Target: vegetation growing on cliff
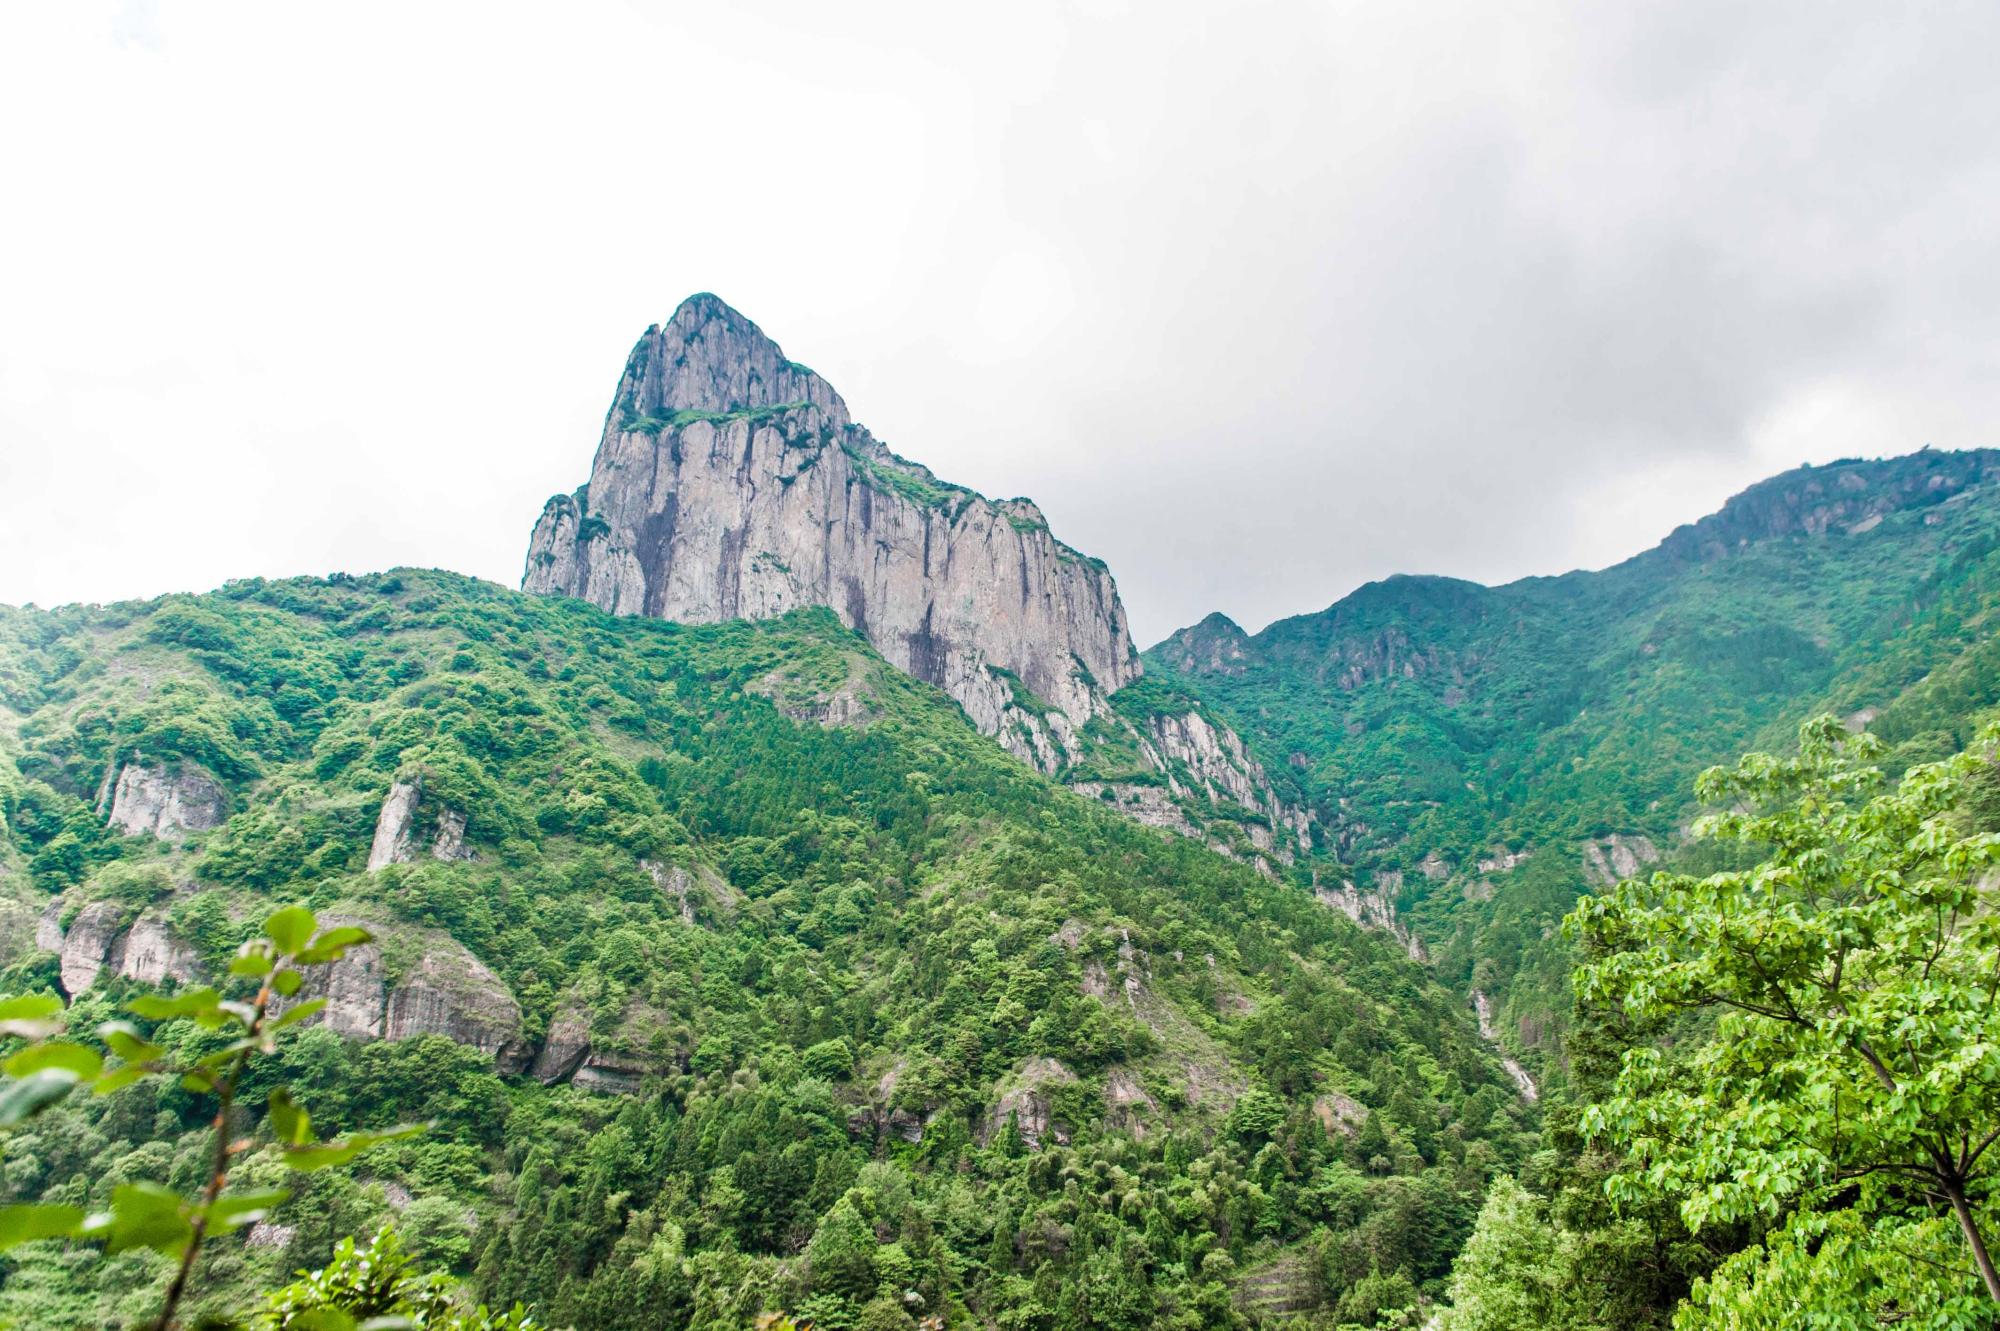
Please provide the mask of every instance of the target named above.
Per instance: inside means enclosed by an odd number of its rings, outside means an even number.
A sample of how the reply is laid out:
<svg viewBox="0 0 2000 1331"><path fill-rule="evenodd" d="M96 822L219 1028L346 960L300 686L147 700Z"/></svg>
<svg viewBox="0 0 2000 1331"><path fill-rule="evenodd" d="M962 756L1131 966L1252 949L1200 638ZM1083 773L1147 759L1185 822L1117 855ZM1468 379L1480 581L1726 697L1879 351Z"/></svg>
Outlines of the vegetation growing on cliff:
<svg viewBox="0 0 2000 1331"><path fill-rule="evenodd" d="M1455 997L1390 947L1302 893L1054 787L974 733L944 696L891 670L825 611L701 628L625 618L436 573L232 585L222 593L130 606L0 614L0 665L7 683L4 889L30 926L58 890L67 905L135 893L119 919L160 910L208 967L225 958L278 895L380 922L387 969L408 971L392 941L450 936L520 1001L522 1039L538 1047L561 1020L637 1073L630 1095L539 1083L439 1034L358 1044L309 1026L272 1061L330 1134L429 1117L432 1132L318 1176L272 1218L291 1232L276 1248L229 1239L208 1259L218 1291L267 1288L392 1216L413 1250L497 1304L520 1298L557 1326L736 1324L783 1306L825 1325L909 1325L919 1312L1047 1327L1229 1324L1238 1272L1280 1270L1296 1306L1332 1306L1378 1276L1436 1297L1491 1177L1521 1163L1535 1128ZM3 1199L90 1205L119 1180L144 1173L184 1183L200 1170L202 1111L177 1085L151 1083L52 1109L7 1156ZM110 1259L27 1246L5 1257L0 1314L61 1317L150 1298L164 1271L140 1253ZM96 806L107 770L187 760L228 778L231 817L176 844L114 835ZM419 778L426 806L464 812L470 860L417 858L365 872L376 817L391 782ZM763 690L769 676L844 684L858 659L878 709L848 729L792 719ZM56 959L11 938L0 992L52 991ZM110 966L75 998L76 1021L108 1020L129 985ZM684 902L640 862L689 871Z"/></svg>

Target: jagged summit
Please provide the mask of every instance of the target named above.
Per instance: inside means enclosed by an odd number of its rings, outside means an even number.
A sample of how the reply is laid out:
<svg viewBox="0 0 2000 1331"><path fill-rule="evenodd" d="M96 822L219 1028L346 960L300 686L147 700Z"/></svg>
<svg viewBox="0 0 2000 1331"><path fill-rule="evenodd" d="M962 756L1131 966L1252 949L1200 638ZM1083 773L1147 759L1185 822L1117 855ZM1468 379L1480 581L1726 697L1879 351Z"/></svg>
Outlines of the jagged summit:
<svg viewBox="0 0 2000 1331"><path fill-rule="evenodd" d="M1818 466L1806 465L1760 481L1729 499L1718 512L1676 529L1657 548L1640 556L1688 561L1710 561L1758 541L1797 535L1813 536L1863 530L1895 512L1935 505L2000 476L2000 449L1943 451L1927 448L1914 453L1883 459L1846 459Z"/></svg>
<svg viewBox="0 0 2000 1331"><path fill-rule="evenodd" d="M810 404L841 426L849 423L846 405L832 387L813 371L786 358L781 348L753 322L711 293L699 293L684 300L665 324L650 326L630 353L606 429L647 421L665 421L681 413L725 414Z"/></svg>
<svg viewBox="0 0 2000 1331"><path fill-rule="evenodd" d="M1175 668L1184 671L1229 671L1235 669L1244 656L1250 636L1228 616L1220 612L1212 612L1197 624L1176 631L1154 649Z"/></svg>
<svg viewBox="0 0 2000 1331"><path fill-rule="evenodd" d="M1204 836L1211 818L1186 815L1177 802L1243 804L1264 823L1247 836L1255 850L1284 857L1308 839L1306 818L1281 804L1235 736L1192 717L1118 713L1110 697L1142 671L1117 588L1106 566L1055 539L1040 508L1027 498L992 501L895 454L850 419L841 397L818 375L791 360L754 323L711 294L685 300L665 324L648 329L627 360L585 487L549 501L534 528L522 587L530 592L579 596L612 612L694 622L773 617L802 606L824 606L865 637L895 666L950 693L977 727L1045 773L1092 784L1092 795L1132 804L1134 814Z"/></svg>

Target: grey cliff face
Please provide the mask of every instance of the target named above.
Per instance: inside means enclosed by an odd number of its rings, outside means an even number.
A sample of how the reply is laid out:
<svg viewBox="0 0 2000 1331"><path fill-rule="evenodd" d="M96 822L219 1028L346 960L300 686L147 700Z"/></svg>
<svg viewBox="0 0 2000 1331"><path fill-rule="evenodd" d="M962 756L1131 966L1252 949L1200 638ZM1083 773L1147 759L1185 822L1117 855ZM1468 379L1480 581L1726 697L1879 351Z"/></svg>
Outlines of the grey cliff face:
<svg viewBox="0 0 2000 1331"><path fill-rule="evenodd" d="M649 329L630 356L605 424L587 486L548 502L533 530L522 587L533 593L576 596L611 612L697 623L774 617L804 606L826 606L897 667L948 692L981 731L1046 774L1057 775L1084 757L1086 723L1113 714L1108 697L1142 672L1116 585L1107 567L1058 541L1031 500L988 500L894 454L850 419L844 401L817 374L789 360L754 324L710 295L686 300L666 324ZM1305 818L1278 806L1263 775L1232 733L1139 736L1148 760L1165 771L1172 746L1199 768L1197 795L1234 802L1266 815L1289 843L1310 846ZM866 724L867 700L858 694L796 713L821 724ZM1176 827L1177 821L1150 810L1145 820Z"/></svg>
<svg viewBox="0 0 2000 1331"><path fill-rule="evenodd" d="M136 762L124 764L118 775L107 821L129 835L151 835L167 840L181 840L187 833L209 830L221 825L227 815L227 796L220 784L196 766L184 763L172 770Z"/></svg>
<svg viewBox="0 0 2000 1331"><path fill-rule="evenodd" d="M63 899L51 899L36 927L35 947L59 955L62 990L74 997L90 987L105 972L157 986L167 981L190 984L202 978L199 962L192 947L172 935L164 911L155 908L139 912L135 919L130 908L112 900L86 904L65 929L62 924Z"/></svg>
<svg viewBox="0 0 2000 1331"><path fill-rule="evenodd" d="M551 500L534 530L524 581L528 591L579 596L612 612L696 622L773 617L802 606L827 606L900 668L951 693L981 730L1049 773L1075 756L1075 730L1103 710L1105 696L1138 675L1139 665L1115 584L1106 568L1056 541L1036 506L1025 500L995 502L944 482L893 453L851 422L839 396L818 375L792 363L753 324L711 297L695 297L643 338L627 363L585 490ZM1055 708L1050 715L1018 704L1019 685Z"/></svg>
<svg viewBox="0 0 2000 1331"><path fill-rule="evenodd" d="M392 783L379 812L367 866L371 873L389 864L410 862L415 858L420 832L419 811L425 805L421 780L406 782L400 780ZM468 817L459 810L436 808L435 831L429 850L431 856L440 861L470 860L477 857L464 843Z"/></svg>

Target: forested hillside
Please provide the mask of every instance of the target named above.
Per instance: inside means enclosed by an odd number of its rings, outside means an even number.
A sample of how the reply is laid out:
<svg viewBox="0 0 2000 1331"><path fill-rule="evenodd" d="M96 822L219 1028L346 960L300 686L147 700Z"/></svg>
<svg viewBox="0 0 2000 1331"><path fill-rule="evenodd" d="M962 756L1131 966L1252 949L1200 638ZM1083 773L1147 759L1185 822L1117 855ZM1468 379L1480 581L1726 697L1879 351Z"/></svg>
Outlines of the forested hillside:
<svg viewBox="0 0 2000 1331"><path fill-rule="evenodd" d="M1489 1183L1534 1150L1537 1128L1455 990L1303 889L1111 812L1000 752L943 693L900 674L823 609L701 627L627 618L436 572L233 584L216 594L106 607L0 610L0 993L61 992L84 1032L134 991L215 979L273 905L296 900L375 934L323 982L328 1008L282 1043L266 1077L297 1088L329 1131L429 1118L432 1130L312 1179L267 1222L204 1249L203 1298L213 1307L329 1259L336 1241L392 1219L421 1258L563 1326L746 1325L759 1310L788 1308L828 1327L910 1327L921 1315L1023 1328L1214 1326L1307 1308L1357 1323L1439 1292ZM96 1205L121 1181L199 1184L208 1102L156 1077L106 1097L72 1097L7 1139L0 1198ZM166 1264L150 1254L30 1244L0 1257L0 1312L25 1326L118 1325L155 1307ZM271 1126L250 1116L244 1173L265 1169ZM157 1037L199 1049L206 1035L163 1023Z"/></svg>
<svg viewBox="0 0 2000 1331"><path fill-rule="evenodd" d="M1895 459L1804 468L1761 483L1650 551L1613 568L1489 587L1437 577L1398 577L1364 587L1321 613L1284 620L1250 636L1218 614L1146 652L1147 670L1199 697L1239 730L1270 772L1286 774L1317 813L1332 851L1317 872L1381 897L1427 946L1441 980L1495 998L1501 1032L1551 1084L1562 1082L1561 1034L1568 1022L1570 949L1553 928L1580 894L1683 851L1696 773L1752 747L1784 749L1799 718L1827 708L1888 741L1890 769L1956 752L2000 695L1995 613L2000 586L2000 454L1923 452Z"/></svg>

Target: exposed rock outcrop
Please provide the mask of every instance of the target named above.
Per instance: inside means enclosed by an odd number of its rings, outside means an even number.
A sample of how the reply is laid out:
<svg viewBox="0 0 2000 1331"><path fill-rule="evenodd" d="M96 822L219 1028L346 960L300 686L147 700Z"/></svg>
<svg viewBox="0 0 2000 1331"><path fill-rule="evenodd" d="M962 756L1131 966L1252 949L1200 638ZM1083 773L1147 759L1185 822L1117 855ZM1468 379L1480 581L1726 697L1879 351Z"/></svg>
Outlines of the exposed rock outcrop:
<svg viewBox="0 0 2000 1331"><path fill-rule="evenodd" d="M609 1039L593 1039L590 1008L584 996L573 991L556 1012L542 1046L533 1063L530 1074L547 1084L567 1080L581 1088L616 1093L637 1091L646 1077L665 1070L673 1060L653 1050L665 1025L659 1015L640 1002L629 1003L618 1019L615 1032Z"/></svg>
<svg viewBox="0 0 2000 1331"><path fill-rule="evenodd" d="M528 591L579 596L612 611L695 622L772 617L801 606L827 606L900 668L953 694L980 728L1050 772L1069 755L1074 729L1102 710L1104 697L1139 672L1123 608L1108 570L1057 541L1032 502L987 500L893 454L851 421L838 394L812 371L791 362L756 326L713 296L686 300L666 324L649 329L628 359L585 489L550 500L534 530L523 585ZM1062 716L1060 726L1018 701L1015 681Z"/></svg>
<svg viewBox="0 0 2000 1331"><path fill-rule="evenodd" d="M867 679L867 663L857 652L847 656L847 676L841 684L825 687L802 680L786 668L774 671L749 686L750 691L769 697L787 717L795 721L833 728L862 728L880 716L879 700Z"/></svg>
<svg viewBox="0 0 2000 1331"><path fill-rule="evenodd" d="M1107 1111L1107 1122L1113 1127L1130 1131L1135 1137L1144 1138L1149 1117L1157 1112L1157 1105L1132 1073L1123 1066L1115 1066L1107 1070L1105 1077L1104 1099Z"/></svg>
<svg viewBox="0 0 2000 1331"><path fill-rule="evenodd" d="M1323 904L1341 911L1361 926L1386 932L1398 941L1413 960L1427 961L1427 952L1423 943L1402 920L1397 908L1396 897L1401 887L1401 875L1397 873L1378 874L1375 885L1364 891L1348 880L1342 880L1336 886L1316 885L1315 896Z"/></svg>
<svg viewBox="0 0 2000 1331"><path fill-rule="evenodd" d="M190 833L218 827L227 817L227 794L217 780L198 767L184 762L172 768L147 765L136 759L120 768L111 800L108 822L130 835L151 835L167 840L180 840Z"/></svg>
<svg viewBox="0 0 2000 1331"><path fill-rule="evenodd" d="M156 911L146 911L134 922L122 941L122 955L119 962L119 974L147 985L158 986L168 982L191 983L200 977L200 962L193 948L173 934L164 915Z"/></svg>
<svg viewBox="0 0 2000 1331"><path fill-rule="evenodd" d="M1357 1136L1365 1124L1369 1110L1358 1101L1340 1092L1330 1092L1315 1099L1312 1106L1314 1113L1329 1136L1337 1132L1348 1137Z"/></svg>
<svg viewBox="0 0 2000 1331"><path fill-rule="evenodd" d="M919 1102L915 1108L899 1102L898 1089L908 1064L899 1058L876 1082L865 1103L855 1106L848 1116L848 1131L859 1138L893 1138L912 1144L921 1142L927 1128L936 1115L936 1105Z"/></svg>
<svg viewBox="0 0 2000 1331"><path fill-rule="evenodd" d="M381 1034L394 1041L428 1033L442 1035L492 1056L504 1071L517 1071L526 1065L528 1051L521 1040L521 1014L518 1002L502 981L487 967L459 945L443 946L431 939L415 968L390 992L382 1020Z"/></svg>
<svg viewBox="0 0 2000 1331"><path fill-rule="evenodd" d="M61 953L64 941L64 931L61 925L62 899L58 897L49 901L39 916L34 935L34 943L37 950L53 953Z"/></svg>
<svg viewBox="0 0 2000 1331"><path fill-rule="evenodd" d="M1800 468L1763 481L1734 496L1716 513L1672 532L1651 557L1702 563L1724 558L1759 541L1790 536L1862 535L1878 527L1885 516L1905 510L1933 507L2000 476L2000 451L1985 449L1943 453L1928 448L1910 456L1879 461L1850 460Z"/></svg>
<svg viewBox="0 0 2000 1331"><path fill-rule="evenodd" d="M1646 865L1656 862L1662 857L1655 844L1646 836L1614 834L1584 843L1582 850L1582 866L1586 879L1596 886L1606 888L1635 875Z"/></svg>
<svg viewBox="0 0 2000 1331"><path fill-rule="evenodd" d="M59 950L61 984L67 994L76 995L89 988L107 965L116 971L122 961L124 933L131 917L130 908L116 901L97 901L83 907L64 932Z"/></svg>
<svg viewBox="0 0 2000 1331"><path fill-rule="evenodd" d="M170 981L189 983L202 978L199 961L191 947L173 936L163 911L154 908L137 913L126 903L109 900L91 902L78 911L66 930L61 923L63 900L51 900L38 923L35 936L36 947L59 956L61 985L72 997L89 988L105 972L155 985Z"/></svg>
<svg viewBox="0 0 2000 1331"><path fill-rule="evenodd" d="M628 358L584 488L549 500L533 529L523 582L527 591L581 597L611 612L694 622L769 618L803 606L826 606L899 668L950 693L977 728L1046 774L1056 775L1086 758L1085 725L1098 717L1129 729L1108 698L1141 670L1115 583L1105 566L1057 540L1029 499L989 500L896 455L851 421L839 395L815 373L790 361L754 324L713 296L698 294L645 334ZM1148 759L1163 772L1178 747L1196 769L1192 794L1236 803L1269 819L1259 850L1288 857L1308 826L1304 816L1282 806L1235 736L1191 715L1180 733L1147 735ZM829 692L774 675L756 686L795 719L829 725L867 724L873 699L857 680ZM1157 817L1158 825L1199 833L1191 820Z"/></svg>
<svg viewBox="0 0 2000 1331"><path fill-rule="evenodd" d="M421 780L405 782L393 782L380 810L367 864L369 873L393 863L406 863L414 859L423 833L430 833L430 856L446 862L476 858L465 842L468 815L450 808L437 808L434 828L425 824L419 814L426 806Z"/></svg>
<svg viewBox="0 0 2000 1331"><path fill-rule="evenodd" d="M1195 625L1176 631L1156 649L1174 669L1190 673L1243 674L1249 650L1249 636L1232 620L1219 612L1213 612Z"/></svg>
<svg viewBox="0 0 2000 1331"><path fill-rule="evenodd" d="M522 1018L518 1002L502 980L452 937L436 931L408 931L353 917L328 915L320 920L323 927L359 925L375 932L378 941L350 948L340 960L308 972L306 984L292 1002L324 997L328 1005L312 1020L348 1037L401 1039L435 1033L490 1055L503 1072L518 1072L527 1066L531 1051L521 1037ZM391 939L415 956L411 967L393 986L383 947Z"/></svg>
<svg viewBox="0 0 2000 1331"><path fill-rule="evenodd" d="M1476 1014L1480 1035L1499 1052L1501 1063L1515 1083L1522 1098L1531 1103L1538 1099L1538 1089L1530 1074L1500 1043L1498 1030L1493 1020L1493 1005L1489 996L1479 989L1473 989L1470 996Z"/></svg>
<svg viewBox="0 0 2000 1331"><path fill-rule="evenodd" d="M1294 850L1312 848L1310 815L1280 802L1262 765L1250 755L1239 736L1231 729L1214 723L1198 711L1157 714L1146 719L1141 750L1158 769L1168 774L1169 788L1182 795L1182 773L1194 783L1195 792L1212 804L1229 803L1262 814L1266 824L1245 823L1245 832L1256 847L1290 864Z"/></svg>
<svg viewBox="0 0 2000 1331"><path fill-rule="evenodd" d="M1049 1094L1050 1088L1076 1082L1076 1076L1059 1061L1044 1057L1031 1057L1024 1061L1006 1081L996 1102L981 1124L980 1141L986 1143L1003 1130L1010 1118L1014 1120L1022 1138L1030 1148L1039 1149L1045 1139L1066 1145L1070 1139L1070 1126L1054 1119Z"/></svg>

